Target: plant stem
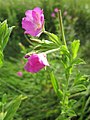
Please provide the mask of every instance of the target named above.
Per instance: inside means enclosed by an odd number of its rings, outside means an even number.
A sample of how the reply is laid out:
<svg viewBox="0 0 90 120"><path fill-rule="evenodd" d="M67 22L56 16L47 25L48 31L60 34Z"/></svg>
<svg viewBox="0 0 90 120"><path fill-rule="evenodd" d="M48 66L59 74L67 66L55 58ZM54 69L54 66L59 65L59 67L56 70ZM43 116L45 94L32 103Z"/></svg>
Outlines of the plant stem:
<svg viewBox="0 0 90 120"><path fill-rule="evenodd" d="M31 46L32 44L32 43L28 38L26 35L24 35L27 41Z"/></svg>
<svg viewBox="0 0 90 120"><path fill-rule="evenodd" d="M54 49L46 51L45 54L47 54L55 52L61 49L59 48L55 49Z"/></svg>
<svg viewBox="0 0 90 120"><path fill-rule="evenodd" d="M60 29L62 36L63 44L64 42L65 46L67 46L65 38L63 25L62 20L61 10L59 10L58 14L59 12L59 19Z"/></svg>

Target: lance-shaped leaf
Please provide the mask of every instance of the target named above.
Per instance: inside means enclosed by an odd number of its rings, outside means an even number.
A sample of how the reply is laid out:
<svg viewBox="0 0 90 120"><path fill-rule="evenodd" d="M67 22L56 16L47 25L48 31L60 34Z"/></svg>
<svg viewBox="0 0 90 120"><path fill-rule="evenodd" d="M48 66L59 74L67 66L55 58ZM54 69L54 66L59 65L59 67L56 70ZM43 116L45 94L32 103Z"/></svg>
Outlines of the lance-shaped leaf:
<svg viewBox="0 0 90 120"><path fill-rule="evenodd" d="M73 59L71 64L74 65L82 64L86 64L84 60L80 58L75 58L74 61Z"/></svg>
<svg viewBox="0 0 90 120"><path fill-rule="evenodd" d="M3 51L9 39L9 37L14 26L10 27L8 27L7 20L5 20L5 21L1 23L0 21L0 68L2 66L3 62Z"/></svg>
<svg viewBox="0 0 90 120"><path fill-rule="evenodd" d="M72 57L73 59L77 57L77 55L79 48L80 44L80 40L74 40L71 45Z"/></svg>
<svg viewBox="0 0 90 120"><path fill-rule="evenodd" d="M23 98L21 94L20 96L19 96L15 99L10 102L6 109L8 110L6 111L7 113L4 119L5 120L13 120L13 118L16 112L20 105Z"/></svg>
<svg viewBox="0 0 90 120"><path fill-rule="evenodd" d="M59 89L59 85L57 80L56 80L54 75L53 72L49 75L51 76L51 81L55 92L60 99L62 99L63 94L62 90Z"/></svg>
<svg viewBox="0 0 90 120"><path fill-rule="evenodd" d="M79 84L74 86L70 89L70 93L76 93L81 92L87 90L86 86L82 84Z"/></svg>
<svg viewBox="0 0 90 120"><path fill-rule="evenodd" d="M59 86L57 80L56 80L54 75L53 72L49 75L51 75L51 80L55 93L58 94Z"/></svg>
<svg viewBox="0 0 90 120"><path fill-rule="evenodd" d="M7 43L12 30L14 27L15 26L9 27L8 28L7 20L3 21L5 22L0 23L0 44L3 51Z"/></svg>
<svg viewBox="0 0 90 120"><path fill-rule="evenodd" d="M0 51L0 68L3 64L3 54L1 50Z"/></svg>
<svg viewBox="0 0 90 120"><path fill-rule="evenodd" d="M48 35L50 40L54 43L59 46L60 44L61 46L61 41L60 40L55 34L47 32L48 31L43 32Z"/></svg>

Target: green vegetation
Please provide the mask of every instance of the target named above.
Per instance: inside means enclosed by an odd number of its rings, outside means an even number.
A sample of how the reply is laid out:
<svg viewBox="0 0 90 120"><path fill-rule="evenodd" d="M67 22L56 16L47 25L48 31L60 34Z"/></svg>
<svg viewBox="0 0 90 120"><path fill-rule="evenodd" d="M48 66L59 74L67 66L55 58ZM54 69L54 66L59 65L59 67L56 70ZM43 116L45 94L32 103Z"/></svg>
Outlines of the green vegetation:
<svg viewBox="0 0 90 120"><path fill-rule="evenodd" d="M12 34L11 39L8 45L6 50L5 51L5 56L8 57L8 53L9 54L11 50L12 52L9 56L17 57L17 54L20 50L18 44L20 42L27 46L28 45L26 42L24 35L23 36L23 31L21 27L21 21L24 14L27 9L31 9L37 6L38 6L44 9L45 19L46 30L50 30L48 31L57 33L58 25L58 21L52 18L51 17L51 13L52 13L54 8L57 7L61 9L63 14L66 10L68 13L66 17L62 16L64 17L64 21L66 33L66 36L70 38L71 35L71 38L75 36L76 38L80 39L82 44L85 46L86 41L89 41L90 37L89 31L90 29L90 21L89 23L90 15L90 4L89 0L82 0L82 3L81 0L77 1L78 0L67 0L69 1L63 0L43 0L39 0L36 2L35 0L29 1L31 0L18 0L16 3L16 0L3 0L5 1L0 0L0 21L2 21L6 19L8 20L9 25L12 25L16 26Z"/></svg>
<svg viewBox="0 0 90 120"><path fill-rule="evenodd" d="M24 32L21 27L21 21L24 16L24 14L27 9L31 9L37 6L38 6L44 9L46 29L47 30L51 32L57 33L59 36L58 29L59 29L58 18L53 18L52 19L51 14L56 7L60 8L61 9L63 14L67 10L67 15L65 16L63 15L64 24L64 25L66 36L68 43L72 40L72 38L80 39L81 41L81 45L80 56L85 59L87 64L83 66L85 67L83 69L81 65L79 67L83 74L87 74L87 75L86 79L90 78L90 59L90 54L89 50L90 46L90 0L36 0L0 0L0 21L7 19L9 26L15 26L15 27L11 35L10 40L4 51L5 60L3 66L0 70L0 101L2 98L3 94L7 93L8 102L12 100L14 98L21 94L28 97L21 104L21 105L16 114L14 119L17 120L55 120L59 114L60 109L58 103L58 99L53 90L51 83L50 77L47 71L42 70L42 71L36 74L32 74L28 73L24 70L24 66L25 62L23 58L24 54L25 56L26 51L22 51L20 46L19 45L20 41L25 47L26 49L27 47L29 52L30 48L30 47L25 38L23 32ZM76 94L75 99L78 99L79 103L76 112L78 113L82 111L83 116L81 120L89 120L90 118L90 107L89 109L90 103L90 80L87 86L87 93L84 98L78 97ZM52 54L54 58L55 59L49 58L51 61L50 65L52 69L55 69L55 73L57 77L57 79L62 78L63 73L62 72L62 66L56 64L59 60L58 56L54 57L56 55ZM17 75L18 71L21 71L23 74L22 78ZM45 36L43 35L40 37L42 38ZM78 116L77 118L73 118L78 120Z"/></svg>

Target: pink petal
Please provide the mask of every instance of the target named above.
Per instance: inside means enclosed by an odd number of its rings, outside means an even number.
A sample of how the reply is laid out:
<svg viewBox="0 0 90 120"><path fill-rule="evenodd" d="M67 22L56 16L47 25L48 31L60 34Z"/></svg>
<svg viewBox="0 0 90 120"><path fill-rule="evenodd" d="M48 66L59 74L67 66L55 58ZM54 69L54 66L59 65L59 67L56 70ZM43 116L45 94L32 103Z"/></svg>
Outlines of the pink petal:
<svg viewBox="0 0 90 120"><path fill-rule="evenodd" d="M25 16L22 20L22 28L26 30L25 31L24 33L26 34L30 34L32 36L40 36L43 31L44 23L44 19L43 10L42 10L38 7L37 7L32 10L28 10L25 12L26 18Z"/></svg>
<svg viewBox="0 0 90 120"><path fill-rule="evenodd" d="M46 66L49 66L49 64L46 58L46 55L42 53L38 54L33 54L28 58L28 62L26 63L25 67L24 67L26 71L33 73L35 73L39 71Z"/></svg>
<svg viewBox="0 0 90 120"><path fill-rule="evenodd" d="M37 23L35 24L40 24L40 15L34 11L32 11L33 22Z"/></svg>
<svg viewBox="0 0 90 120"><path fill-rule="evenodd" d="M46 56L43 52L43 54L41 53L37 55L39 56L39 60L40 61L46 66L49 66L49 64L46 58Z"/></svg>
<svg viewBox="0 0 90 120"><path fill-rule="evenodd" d="M35 36L36 31L35 28L35 24L34 24L30 21L28 21L26 17L24 19L23 17L22 24L22 28L26 30L25 33L28 34L32 34L30 35Z"/></svg>
<svg viewBox="0 0 90 120"><path fill-rule="evenodd" d="M32 15L32 10L27 10L25 13L26 17L30 18L29 19L33 20Z"/></svg>
<svg viewBox="0 0 90 120"><path fill-rule="evenodd" d="M40 14L44 13L43 12L43 10L42 10L38 7L34 8L33 10Z"/></svg>
<svg viewBox="0 0 90 120"><path fill-rule="evenodd" d="M30 62L27 62L24 68L27 72L31 72L31 67L29 63Z"/></svg>

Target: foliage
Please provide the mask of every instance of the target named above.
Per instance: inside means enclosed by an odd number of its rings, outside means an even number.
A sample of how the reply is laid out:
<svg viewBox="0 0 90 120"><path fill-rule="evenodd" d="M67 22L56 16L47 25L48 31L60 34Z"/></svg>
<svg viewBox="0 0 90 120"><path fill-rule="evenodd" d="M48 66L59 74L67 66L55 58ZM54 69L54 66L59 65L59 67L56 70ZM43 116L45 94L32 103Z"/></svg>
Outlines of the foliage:
<svg viewBox="0 0 90 120"><path fill-rule="evenodd" d="M5 21L1 23L0 21L0 68L2 66L3 62L3 54L4 48L5 48L8 41L10 35L13 28L14 27L8 27L7 21Z"/></svg>
<svg viewBox="0 0 90 120"><path fill-rule="evenodd" d="M90 41L89 40L82 46L81 55L84 59L85 57L85 60L89 61L90 55L89 51L90 47ZM89 64L89 63L88 62L88 64Z"/></svg>
<svg viewBox="0 0 90 120"><path fill-rule="evenodd" d="M29 44L27 43L26 43L24 38L23 31L21 28L21 19L23 18L24 14L24 13L27 9L31 9L37 6L38 6L44 9L45 18L46 30L48 30L51 32L57 33L60 35L58 31L59 27L58 28L58 24L57 15L55 19L51 18L51 13L52 13L54 8L57 7L62 10L62 13L64 14L65 11L67 11L67 15L65 16L63 15L64 23L65 29L66 37L68 41L72 40L75 36L76 39L80 39L83 44L85 43L85 41L89 40L90 36L89 35L90 24L89 20L90 16L90 9L89 9L90 4L89 0L78 0L80 1L74 0L54 0L40 0L36 1L34 0L30 1L24 0L18 0L16 3L16 0L7 0L9 1L5 0L4 1L0 0L0 21L2 21L5 19L7 19L9 24L12 25L16 26L14 31L13 31L12 35L10 39L10 41L5 51L5 56L7 59L11 50L12 52L9 56L16 57L20 56L20 54L17 55L20 51L18 44L20 42L26 46ZM43 38L43 35L42 36Z"/></svg>
<svg viewBox="0 0 90 120"><path fill-rule="evenodd" d="M69 120L75 117L79 116L79 120L80 119L84 118L82 116L83 109L77 109L81 106L81 108L85 106L83 104L81 101L84 99L84 95L86 94L87 90L87 86L89 82L89 80L86 75L82 75L79 71L76 66L80 64L85 64L84 60L83 60L76 55L78 55L79 45L80 47L80 42L79 40L75 40L73 41L67 46L66 40L65 39L63 26L62 21L61 11L59 11L59 18L60 24L61 36L60 38L54 34L46 31L44 30L43 32L49 37L48 40L44 40L40 42L40 40L30 38L30 42L32 46L32 50L30 54L30 52L26 55L31 55L31 54L36 52L37 53L43 52L46 54L50 54L56 52L58 53L59 54L57 54L60 60L60 65L62 62L63 68L63 76L59 83L52 72L52 69L48 70L51 72L51 79L54 90L59 99L60 112L58 118L57 116L56 120ZM51 42L53 47L54 48L47 47L47 46L51 46ZM33 44L33 42L36 42L37 44ZM38 48L38 42L39 44L39 50ZM78 96L79 94L79 99L81 100L78 100ZM59 39L62 38L62 41ZM74 72L74 70L76 71L78 72ZM73 76L73 72L75 73ZM32 44L31 42L32 39ZM58 52L56 51L59 51L59 53ZM48 41L48 45L47 44ZM81 103L80 105L80 101ZM77 111L78 110L78 113Z"/></svg>
<svg viewBox="0 0 90 120"><path fill-rule="evenodd" d="M14 99L12 98L21 94L24 96L27 96L27 99L23 101L18 111L15 116L15 119L19 120L20 119L33 119L31 120L38 119L52 119L56 117L58 113L58 99L57 99L55 94L54 94L50 80L47 81L47 79L51 79L50 78L47 73L43 69L41 72L34 75L35 74L27 74L23 69L23 63L21 67L22 60L20 61L15 63L5 62L4 66L3 66L1 71L0 69L0 83L1 81L0 88L0 97L3 93L7 93L8 100ZM23 75L22 77L17 76L17 71L22 71ZM12 73L11 71L12 69Z"/></svg>
<svg viewBox="0 0 90 120"><path fill-rule="evenodd" d="M11 102L7 103L7 101L6 94L4 94L2 98L2 101L0 103L0 120L13 120L13 118L21 102L21 100L24 98L21 96L19 96L13 99Z"/></svg>
<svg viewBox="0 0 90 120"><path fill-rule="evenodd" d="M26 119L35 120L47 119L48 120L55 120L59 114L61 108L58 104L59 100L59 98L54 94L50 80L50 78L47 73L42 70L41 72L36 75L27 74L23 69L24 61L23 61L19 59L14 59L9 56L13 56L15 58L19 56L21 56L25 54L32 49L32 46L30 45L28 50L24 48L26 47L24 46L28 46L22 33L23 32L21 28L21 19L24 15L25 10L30 9L37 6L44 8L45 19L46 29L55 33L58 33L58 37L56 36L58 39L61 34L57 31L59 30L58 23L58 15L57 13L57 18L54 19L50 16L52 12L55 7L61 8L64 15L64 11L67 11L67 16L63 15L65 32L66 36L65 35L67 42L68 40L68 45L70 51L73 55L73 52L70 45L75 35L76 39L80 39L82 44L84 44L82 48L84 50L82 51L84 58L85 56L86 60L89 55L89 37L90 39L89 28L90 23L89 21L90 11L89 7L90 3L89 0L78 0L80 1L74 0L61 0L48 0L42 0L38 1L32 0L33 1L22 0L18 0L16 3L16 0L3 0L5 1L0 0L0 20L3 21L3 20L8 18L8 23L16 26L15 30L13 32L8 45L4 51L6 57L4 58L9 57L12 62L13 63L7 62L5 62L5 64L0 71L0 99L4 93L7 93L8 100L7 104L16 96L22 94L28 96L26 100L22 102L22 104L19 109L14 118L18 120ZM90 111L89 107L90 101L90 89L89 91L90 86L89 81L87 75L83 76L83 74L76 70L76 68L81 70L83 73L90 74L89 65L83 65L84 67L82 68L82 64L77 66L77 65L73 66L74 70L70 76L71 77L70 82L70 87L73 82L75 77L76 77L76 83L74 84L79 84L77 83L78 81L80 85L84 83L84 84L87 88L83 86L77 86L79 87L74 86L73 85L74 89L73 91L76 92L76 87L78 90L83 89L87 89L87 91L80 94L78 92L77 94L73 93L71 89L71 95L69 98L69 100L73 98L77 101L77 104L75 103L76 106L73 106L74 110L77 115L77 117L72 117L72 119L78 118L80 115L81 119L81 120L88 119L89 119L89 115ZM62 55L65 62L66 58L65 59L63 55L65 53L68 57L68 52L66 51L65 46L61 46L62 52L61 50L61 56L56 55L60 52L57 51L56 53L52 53L52 57L48 56L49 61L50 59L51 69L54 70L55 77L52 72L51 74L52 82L54 81L54 85L56 79L58 83L59 82L60 82L58 87L61 89L62 88L61 84L65 75L62 71L63 71L63 66L59 63L62 59ZM42 52L48 50L55 48L57 49L57 44L54 43L56 39L52 39L50 35L48 39L48 37L45 38L49 40L41 40L43 41L34 39L34 38L29 41L36 47L32 50L34 51L40 52L40 47L42 51ZM83 63L83 61L77 57L73 62L76 64ZM18 78L17 73L20 69L23 73L23 77L19 77ZM24 49L20 52L23 54L19 54L19 50L18 44ZM62 95L62 91L59 90L60 98ZM0 54L0 58L2 58L3 54L1 52ZM72 103L74 104L74 101L71 101L70 106ZM59 41L59 45L61 45L61 41ZM56 35L52 34L51 35L55 37L55 36ZM43 35L40 37L42 38L45 36ZM71 115L73 115L73 113L71 110ZM75 40L75 42L77 42L78 43L79 42ZM85 41L87 41L86 43L85 45ZM77 79L79 76L79 80ZM36 44L39 43L39 45Z"/></svg>
<svg viewBox="0 0 90 120"><path fill-rule="evenodd" d="M3 66L1 70L0 71L0 98L5 92L7 95L7 100L11 101L15 96L20 96L18 95L22 94L25 96L27 96L27 99L23 101L22 102L15 116L15 119L19 120L26 119L36 120L34 119L42 120L40 119L49 120L53 120L59 115L59 111L60 109L58 104L58 100L59 101L52 88L49 75L43 70L40 72L36 74L27 74L23 69L23 65L24 65L22 60L18 60L13 60L13 62L6 61L5 61ZM53 58L48 56L48 60L49 58L51 62L50 62L52 70L54 70L54 68L56 68L54 72L56 76L56 79L61 81L63 76L63 69L62 65L58 64L54 64L57 63L59 63L60 59L54 54L52 54L53 56ZM83 66L83 70L82 67L82 65L79 66L81 72L89 75L90 71L89 68L90 66L86 65ZM78 103L80 107L82 103L80 100L79 102L80 98L79 94L76 94L76 96L71 96L78 99ZM85 100L85 104L88 99L89 99L89 95L90 93L88 90L85 96L84 95ZM17 76L17 72L19 71L22 71L23 75L22 77ZM81 106L80 108L79 106L76 112L78 113L79 110L81 110ZM16 61L15 64L14 61L15 61ZM88 109L90 108L88 107L87 107ZM87 113L85 112L84 112L85 114ZM88 96L87 94L88 92ZM75 75L75 72L74 73Z"/></svg>
<svg viewBox="0 0 90 120"><path fill-rule="evenodd" d="M0 120L12 120L14 116L14 115L16 112L21 102L22 98L22 96L20 96L11 101L12 102L7 103L7 101L6 94L4 94L2 98L2 101L0 103ZM3 52L6 46L10 35L13 28L14 27L8 27L7 21L5 21L1 23L0 21L0 68L2 66L3 62Z"/></svg>

